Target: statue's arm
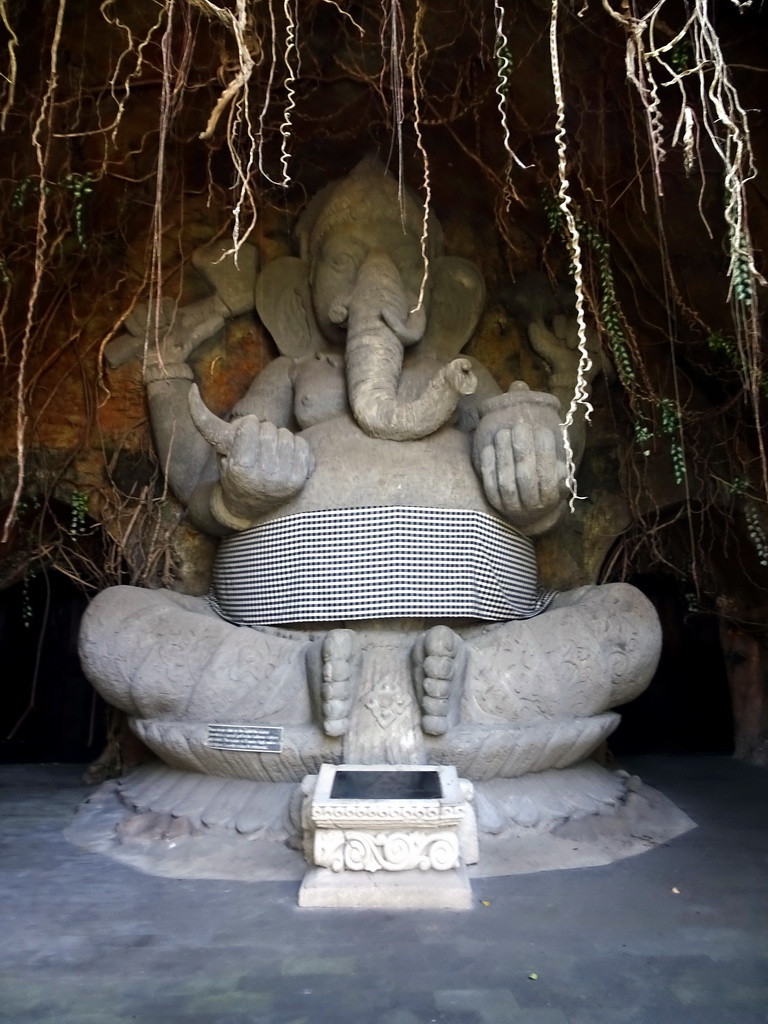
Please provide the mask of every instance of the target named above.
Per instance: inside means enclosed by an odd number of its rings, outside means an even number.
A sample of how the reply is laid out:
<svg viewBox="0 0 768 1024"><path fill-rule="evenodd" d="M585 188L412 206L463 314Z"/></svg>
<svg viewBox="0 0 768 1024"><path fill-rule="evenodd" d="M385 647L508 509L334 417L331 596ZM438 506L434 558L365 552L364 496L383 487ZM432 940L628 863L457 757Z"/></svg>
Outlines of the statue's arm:
<svg viewBox="0 0 768 1024"><path fill-rule="evenodd" d="M292 429L296 426L293 412L294 400L294 386L298 360L284 356L280 356L268 364L256 377L243 397L233 407L231 417L233 419L249 415L255 415L277 426Z"/></svg>
<svg viewBox="0 0 768 1024"><path fill-rule="evenodd" d="M215 520L210 510L210 495L218 479L218 470L216 454L194 425L189 409L189 393L194 379L190 367L185 363L165 363L163 367L151 368L145 373L148 401L155 445L161 467L171 491L186 508L190 522L203 532L218 536L230 531Z"/></svg>
<svg viewBox="0 0 768 1024"><path fill-rule="evenodd" d="M263 514L290 499L302 489L312 470L312 460L305 441L286 428L292 421L293 390L292 361L281 357L264 370L232 412L236 418L230 424L219 420L203 407L198 395L193 396L211 428L196 424L189 407L193 380L187 364L166 365L153 371L147 384L151 418L159 457L171 490L187 508L190 521L201 531L218 536L247 528Z"/></svg>

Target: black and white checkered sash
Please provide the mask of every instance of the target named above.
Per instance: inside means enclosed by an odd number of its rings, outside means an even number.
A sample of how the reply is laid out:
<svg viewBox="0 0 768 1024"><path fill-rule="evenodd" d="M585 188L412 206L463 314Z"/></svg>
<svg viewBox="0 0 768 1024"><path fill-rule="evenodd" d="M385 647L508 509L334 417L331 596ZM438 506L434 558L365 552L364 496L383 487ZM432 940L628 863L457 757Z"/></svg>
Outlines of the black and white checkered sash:
<svg viewBox="0 0 768 1024"><path fill-rule="evenodd" d="M214 569L211 602L224 619L243 625L258 625L406 617L455 618L500 621L533 617L546 607L554 595L538 586L535 554L531 541L492 515L474 510L389 506L306 512L290 515L222 539Z"/></svg>

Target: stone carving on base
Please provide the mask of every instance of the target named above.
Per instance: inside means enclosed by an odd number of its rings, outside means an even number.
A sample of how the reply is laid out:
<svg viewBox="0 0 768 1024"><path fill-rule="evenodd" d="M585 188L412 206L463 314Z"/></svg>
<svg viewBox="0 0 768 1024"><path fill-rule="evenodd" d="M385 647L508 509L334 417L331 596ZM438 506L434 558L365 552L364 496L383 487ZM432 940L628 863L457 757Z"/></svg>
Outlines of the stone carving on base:
<svg viewBox="0 0 768 1024"><path fill-rule="evenodd" d="M448 870L458 867L460 863L458 837L453 832L435 831L430 833L398 831L375 833L353 830L323 830L316 833L314 852L314 863L320 867L327 867L334 871L397 871L413 869L426 870Z"/></svg>
<svg viewBox="0 0 768 1024"><path fill-rule="evenodd" d="M581 763L618 724L614 708L639 694L653 676L661 645L656 611L636 589L620 583L552 594L539 584L532 539L556 526L565 508L565 460L558 399L515 382L505 395L479 361L461 354L484 308L484 283L475 265L444 253L440 224L429 217L427 278L421 248L423 210L377 163L368 159L313 198L297 223L298 255L269 262L254 284L256 253L222 260L221 246L198 252L194 261L216 292L168 329L158 351L152 344L144 376L159 460L192 525L220 540L210 598L129 587L111 588L94 598L83 621L79 650L85 672L107 701L129 713L134 730L169 768L228 779L297 783L326 764L452 765L473 781L513 779ZM260 373L226 419L215 418L200 397L187 359L205 335L252 303L282 353ZM208 727L217 724L283 727L281 752L214 749L207 744ZM547 326L538 309L531 335L553 367L572 365L571 333L561 321ZM127 357L142 331L137 320L111 355L115 363Z"/></svg>

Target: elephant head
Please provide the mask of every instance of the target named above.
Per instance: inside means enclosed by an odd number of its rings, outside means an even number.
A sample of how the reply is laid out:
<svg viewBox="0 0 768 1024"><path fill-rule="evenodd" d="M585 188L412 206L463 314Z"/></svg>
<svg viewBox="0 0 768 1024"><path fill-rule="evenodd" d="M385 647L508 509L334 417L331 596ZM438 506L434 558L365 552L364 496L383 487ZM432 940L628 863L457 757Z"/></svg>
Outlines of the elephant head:
<svg viewBox="0 0 768 1024"><path fill-rule="evenodd" d="M347 385L351 408L360 427L371 436L408 441L433 433L450 418L461 396L472 393L477 385L469 359L455 358L442 365L419 395L407 399L398 393L405 346L419 345L420 350L442 358L457 355L470 336L482 309L485 288L478 271L469 261L443 256L440 225L430 217L427 282L422 290L424 267L421 249L422 211L414 197L405 192L401 203L397 184L377 162L366 160L349 177L318 194L301 217L297 231L302 257L278 259L266 267L257 284L256 307L283 354L297 356L335 344L346 344Z"/></svg>

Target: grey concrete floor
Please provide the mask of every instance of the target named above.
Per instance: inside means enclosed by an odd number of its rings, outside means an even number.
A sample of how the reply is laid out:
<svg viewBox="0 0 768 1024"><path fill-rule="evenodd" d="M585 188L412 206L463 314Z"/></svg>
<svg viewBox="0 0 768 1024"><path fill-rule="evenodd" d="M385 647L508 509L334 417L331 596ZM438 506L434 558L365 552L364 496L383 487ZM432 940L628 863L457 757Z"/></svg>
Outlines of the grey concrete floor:
<svg viewBox="0 0 768 1024"><path fill-rule="evenodd" d="M86 791L74 766L0 766L0 878L1 882L0 1021L16 1024L477 1024L766 1024L768 1018L768 772L721 757L629 758L624 764L667 795L698 822L698 828L662 847L611 866L475 880L476 909L466 913L300 910L296 905L297 884L181 881L149 876L66 843L61 834Z"/></svg>

